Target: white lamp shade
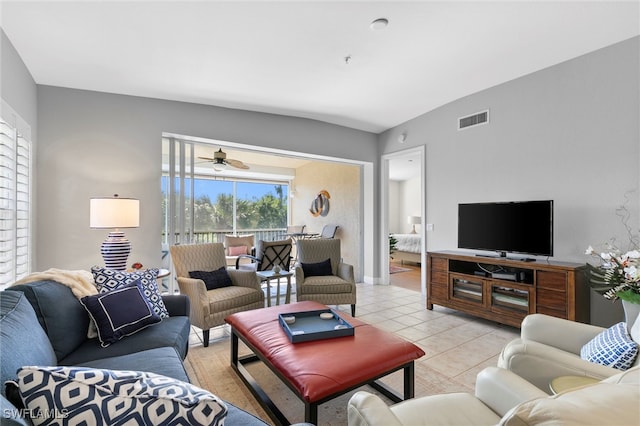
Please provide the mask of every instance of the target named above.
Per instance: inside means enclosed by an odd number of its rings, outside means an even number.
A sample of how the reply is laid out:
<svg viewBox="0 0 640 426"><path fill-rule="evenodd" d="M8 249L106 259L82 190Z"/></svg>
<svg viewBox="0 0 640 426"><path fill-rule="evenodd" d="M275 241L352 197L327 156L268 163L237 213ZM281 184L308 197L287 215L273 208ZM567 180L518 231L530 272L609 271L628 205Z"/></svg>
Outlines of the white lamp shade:
<svg viewBox="0 0 640 426"><path fill-rule="evenodd" d="M408 224L414 225L416 224L420 224L421 222L421 217L419 216L408 216Z"/></svg>
<svg viewBox="0 0 640 426"><path fill-rule="evenodd" d="M90 201L90 228L132 228L139 227L139 200L128 198L92 198Z"/></svg>

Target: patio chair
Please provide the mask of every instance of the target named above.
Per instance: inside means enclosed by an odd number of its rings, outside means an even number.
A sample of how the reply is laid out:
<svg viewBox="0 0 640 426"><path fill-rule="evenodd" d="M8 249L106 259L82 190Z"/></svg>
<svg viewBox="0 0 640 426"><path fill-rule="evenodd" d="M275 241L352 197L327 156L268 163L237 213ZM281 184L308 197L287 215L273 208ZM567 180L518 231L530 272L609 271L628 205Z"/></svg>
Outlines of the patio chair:
<svg viewBox="0 0 640 426"><path fill-rule="evenodd" d="M331 224L327 224L329 225L324 225L320 235L320 238L334 238L338 228L339 228L339 225Z"/></svg>
<svg viewBox="0 0 640 426"><path fill-rule="evenodd" d="M324 225L320 234L307 234L306 238L321 238L330 239L335 238L336 233L338 228L339 228L339 225L331 224L326 224L328 225Z"/></svg>
<svg viewBox="0 0 640 426"><path fill-rule="evenodd" d="M297 247L297 240L305 238L309 235L305 231L306 225L287 225L287 231L286 235L292 239L292 244ZM292 246L293 258L293 263L297 262L297 248L294 250Z"/></svg>
<svg viewBox="0 0 640 426"><path fill-rule="evenodd" d="M287 228L286 234L290 236L295 236L304 234L304 230L306 226L307 225L288 225Z"/></svg>
<svg viewBox="0 0 640 426"><path fill-rule="evenodd" d="M246 235L224 235L224 250L227 266L234 266L237 262L238 256L243 255L254 255L255 253L254 243L255 239L253 234Z"/></svg>
<svg viewBox="0 0 640 426"><path fill-rule="evenodd" d="M221 267L227 269L223 244L219 243L204 243L206 244L176 245L169 247L179 287L181 293L187 295L190 300L190 319L192 324L202 329L204 346L208 346L210 328L225 324L224 318L233 313L264 307L264 295L261 288L259 279L254 271L227 270L231 283L225 286L208 290L203 279L191 278L190 273L195 271L208 272L220 271Z"/></svg>
<svg viewBox="0 0 640 426"><path fill-rule="evenodd" d="M259 240L255 248L256 256L246 255L240 255L236 261L236 269L241 270L249 270L260 271L271 270L275 265L279 265L283 270L287 271L290 269L291 261L292 239L275 241L267 241ZM242 259L247 259L252 263L248 264L241 264Z"/></svg>

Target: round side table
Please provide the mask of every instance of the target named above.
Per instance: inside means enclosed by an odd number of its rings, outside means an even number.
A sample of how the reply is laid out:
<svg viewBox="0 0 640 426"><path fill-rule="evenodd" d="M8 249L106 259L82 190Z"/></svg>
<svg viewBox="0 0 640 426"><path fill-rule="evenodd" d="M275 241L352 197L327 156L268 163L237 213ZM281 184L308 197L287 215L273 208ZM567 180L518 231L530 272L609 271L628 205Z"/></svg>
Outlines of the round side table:
<svg viewBox="0 0 640 426"><path fill-rule="evenodd" d="M572 389L581 387L593 384L600 382L600 380L591 377L583 376L570 376L560 376L556 378L551 381L549 387L553 394L558 394Z"/></svg>

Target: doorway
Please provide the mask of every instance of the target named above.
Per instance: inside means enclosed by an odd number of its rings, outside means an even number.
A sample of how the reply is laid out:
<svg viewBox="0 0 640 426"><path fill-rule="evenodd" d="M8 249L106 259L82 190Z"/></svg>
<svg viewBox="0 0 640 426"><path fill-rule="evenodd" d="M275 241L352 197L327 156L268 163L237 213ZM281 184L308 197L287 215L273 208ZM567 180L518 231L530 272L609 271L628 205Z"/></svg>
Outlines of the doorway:
<svg viewBox="0 0 640 426"><path fill-rule="evenodd" d="M183 200L177 197L173 205L166 208L172 213L165 218L166 235L173 236L177 233L187 235L188 229L195 229L195 225L187 222L196 216L188 213L196 208L194 200L198 195L197 188L190 186L200 178L204 178L230 184L240 181L254 183L267 181L288 189L285 200L288 206L286 224L304 224L308 232L320 232L325 222L337 223L341 228L336 235L340 238L343 259L355 266L356 279L361 282L365 274L374 267L372 245L364 242L365 235L373 235L373 198L364 191L365 181L373 181L373 163L235 143L166 133L163 137L163 173L168 175L167 183L173 182L174 188L169 188L166 193L173 194L178 188ZM329 215L316 217L310 214L309 207L320 189L331 193L331 210ZM247 168L226 167L222 170L216 170L208 159L214 158L219 151L225 154L227 159L240 160ZM220 233L233 233L237 229L257 234L264 229L247 229L238 227L237 207L233 207L233 222ZM164 239L163 251L168 252L168 245L174 242ZM218 197L210 196L210 204L217 203ZM185 149L171 148L172 139L177 147L184 145ZM171 154L177 151L180 155L171 161ZM286 231L286 226L282 226L281 235ZM171 263L167 256L166 261L169 269ZM183 173L186 179L178 179ZM172 170L176 178L171 178Z"/></svg>
<svg viewBox="0 0 640 426"><path fill-rule="evenodd" d="M382 158L383 162L382 185L383 218L382 222L384 230L382 235L385 240L382 244L385 248L383 258L388 260L389 268L383 271L383 280L385 284L396 285L416 291L426 297L426 255L425 227L426 220L425 185L425 147L421 146L385 155Z"/></svg>

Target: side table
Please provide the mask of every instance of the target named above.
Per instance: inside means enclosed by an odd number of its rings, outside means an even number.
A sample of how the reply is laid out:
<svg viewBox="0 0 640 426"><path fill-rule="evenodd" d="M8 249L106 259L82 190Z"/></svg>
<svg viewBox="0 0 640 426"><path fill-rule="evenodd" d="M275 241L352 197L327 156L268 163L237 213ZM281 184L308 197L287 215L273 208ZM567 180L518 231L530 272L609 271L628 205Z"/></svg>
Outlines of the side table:
<svg viewBox="0 0 640 426"><path fill-rule="evenodd" d="M280 278L287 278L287 284L285 300L285 304L289 304L291 295L291 278L293 274L292 272L283 270L277 273L272 270L268 270L264 271L257 271L256 274L260 279L261 283L266 281L267 295L267 306L270 307L271 303L270 280L277 279L277 284L276 305L280 305Z"/></svg>
<svg viewBox="0 0 640 426"><path fill-rule="evenodd" d="M157 279L161 279L167 277L172 273L169 269L159 268L159 273L158 271ZM148 268L140 269L131 269L131 268L126 270L126 272L138 272L146 270Z"/></svg>
<svg viewBox="0 0 640 426"><path fill-rule="evenodd" d="M171 275L171 271L169 269L161 268L160 267L159 272L157 278L157 283L159 290L161 294L170 294L171 292L170 293L171 286L169 282L165 283L163 280Z"/></svg>
<svg viewBox="0 0 640 426"><path fill-rule="evenodd" d="M558 394L565 391L572 389L581 387L593 384L600 382L601 380L586 376L570 376L561 376L557 377L551 381L549 387L553 394Z"/></svg>

